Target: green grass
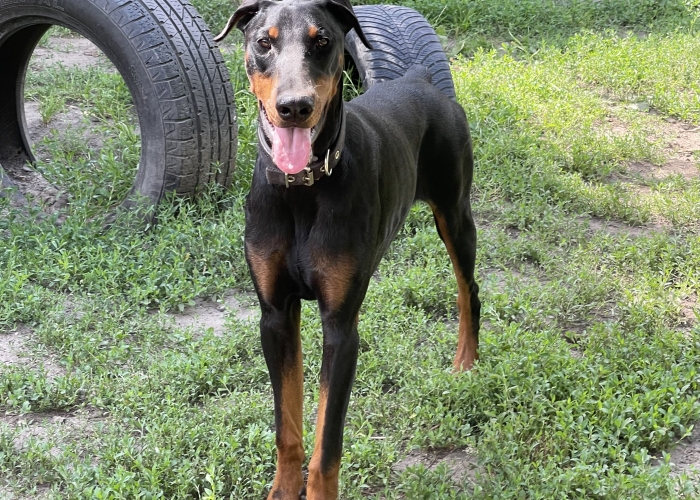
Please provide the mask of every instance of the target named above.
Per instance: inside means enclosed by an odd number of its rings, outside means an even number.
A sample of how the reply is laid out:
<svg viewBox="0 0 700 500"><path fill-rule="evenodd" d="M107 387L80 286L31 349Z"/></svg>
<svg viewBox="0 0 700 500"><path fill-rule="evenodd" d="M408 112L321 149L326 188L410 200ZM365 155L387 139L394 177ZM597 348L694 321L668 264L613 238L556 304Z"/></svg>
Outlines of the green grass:
<svg viewBox="0 0 700 500"><path fill-rule="evenodd" d="M415 206L371 285L360 316L361 355L347 421L341 479L343 498L408 499L619 499L699 498L698 482L672 474L666 451L687 434L700 416L700 327L684 325L681 308L700 292L700 177L636 178L628 173L629 162L666 163L671 117L698 126L699 37L689 25L696 5L680 2L639 2L634 13L627 2L493 2L474 2L414 2L459 40L458 16L463 8L476 35L496 39L510 29L515 39L538 35L537 50L511 43L454 60L453 71L458 97L472 125L477 163L473 196L479 236L477 268L483 306L480 362L474 371L457 377L449 372L456 342L456 284L427 206ZM29 78L28 96L41 102L57 102L54 118L70 104L94 119L105 146L99 155L69 134L57 134L41 141L43 174L69 191L72 200L60 225L52 218L31 222L9 209L0 221L0 336L22 324L34 330L32 350L39 365L45 351L64 369L57 377L36 366L7 366L0 369L0 411L34 418L83 408L103 416L86 429L52 427L56 432L26 437L23 428L0 418L0 475L11 489L31 498L35 489L52 498L263 498L274 475L274 435L271 391L255 325L228 317L224 336L174 326L165 314L192 305L196 298L221 297L230 288L252 288L242 253L243 205L255 156L255 101L247 91L240 47L231 46L224 52L234 83L241 127L238 167L231 190L212 189L195 200L169 200L159 208L158 224L145 232L123 223L104 230L98 216L122 197L138 157L138 140L126 91L117 76L88 68L47 68ZM320 321L314 303L304 303L302 328L305 363L306 451L311 452L321 348ZM444 466L432 471L418 465L398 474L391 467L413 450L436 451L472 447L480 459L474 484L456 480ZM228 4L201 1L197 4L211 23L227 17ZM629 37L624 30L645 28L649 36ZM652 113L629 106L648 102ZM582 28L614 30L574 33Z"/></svg>
<svg viewBox="0 0 700 500"><path fill-rule="evenodd" d="M700 15L700 1L692 0L502 0L498 2L491 0L360 0L351 2L355 5L368 4L398 4L417 9L433 24L440 35L449 36L455 41L448 52L470 54L479 47L488 48L504 43L535 51L542 41L564 43L572 35L584 30L599 30L612 29L624 32L646 33L651 31L661 33L674 32L678 29L697 29ZM234 10L228 0L192 0L213 31L218 33Z"/></svg>
<svg viewBox="0 0 700 500"><path fill-rule="evenodd" d="M611 29L636 32L672 32L678 29L695 29L700 11L700 4L695 0L602 0L598 1L580 0L505 0L498 2L490 0L452 0L445 2L430 0L385 1L381 0L369 0L356 3L394 3L411 7L419 11L438 27L437 33L455 38L455 44L449 52L469 54L480 47L489 48L503 44L516 46L530 52L536 51L542 42L562 44L572 35L584 30L598 30Z"/></svg>

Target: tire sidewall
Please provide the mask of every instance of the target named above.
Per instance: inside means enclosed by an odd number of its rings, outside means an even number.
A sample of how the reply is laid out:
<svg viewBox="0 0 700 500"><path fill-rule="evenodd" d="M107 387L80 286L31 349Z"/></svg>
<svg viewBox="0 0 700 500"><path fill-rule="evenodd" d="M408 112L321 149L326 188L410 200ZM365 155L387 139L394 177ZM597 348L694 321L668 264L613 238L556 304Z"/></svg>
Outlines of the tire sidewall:
<svg viewBox="0 0 700 500"><path fill-rule="evenodd" d="M165 130L157 90L130 39L114 18L120 8L130 8L131 0L113 0L97 2L82 0L23 0L21 4L14 0L0 0L0 43L14 32L25 27L38 24L61 25L78 33L91 41L107 56L125 81L137 110L141 137L141 157L133 185L125 203L137 204L136 198L147 198L143 202L158 203L168 182L166 178L166 146L164 142ZM154 30L149 36L158 36L160 31ZM98 4L112 8L109 12ZM163 43L169 42L163 36ZM154 29L159 27L153 22Z"/></svg>

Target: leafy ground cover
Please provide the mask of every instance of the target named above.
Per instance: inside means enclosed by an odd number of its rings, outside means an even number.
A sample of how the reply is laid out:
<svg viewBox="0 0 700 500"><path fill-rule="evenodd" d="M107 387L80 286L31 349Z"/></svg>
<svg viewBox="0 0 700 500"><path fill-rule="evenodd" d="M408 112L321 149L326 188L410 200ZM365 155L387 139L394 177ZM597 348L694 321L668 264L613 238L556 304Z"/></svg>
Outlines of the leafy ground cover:
<svg viewBox="0 0 700 500"><path fill-rule="evenodd" d="M477 270L484 303L481 360L474 372L455 377L449 370L456 341L456 284L427 207L416 206L373 281L360 316L361 354L348 419L341 476L343 499L699 498L699 478L671 454L675 444L691 435L700 415L700 327L698 322L700 286L700 36L695 30L698 2L631 2L466 1L441 3L413 0L449 38L455 83L473 130L477 163L474 197L479 239ZM44 208L49 217L28 221L27 214L0 207L0 498L263 498L274 471L274 435L271 392L259 343L251 285L242 255L243 204L255 155L255 101L248 92L238 44L223 47L235 87L241 128L238 167L233 187L225 193L213 188L196 200L171 200L160 208L157 226L142 230L125 220L105 230L99 217L124 195L138 158L139 132L123 81L98 54L59 30L39 46L57 57L32 61L26 95L42 176L65 190L61 202ZM312 302L302 307L307 447L311 451L321 347L320 322ZM228 3L200 0L197 5L214 27L229 15ZM66 61L77 45L94 59L87 64Z"/></svg>

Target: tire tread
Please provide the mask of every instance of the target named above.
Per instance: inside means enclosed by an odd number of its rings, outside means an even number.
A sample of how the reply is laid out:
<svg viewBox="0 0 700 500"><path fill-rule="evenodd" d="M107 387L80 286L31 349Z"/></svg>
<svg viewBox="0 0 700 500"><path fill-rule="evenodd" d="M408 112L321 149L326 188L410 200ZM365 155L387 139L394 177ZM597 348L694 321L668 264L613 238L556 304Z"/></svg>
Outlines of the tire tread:
<svg viewBox="0 0 700 500"><path fill-rule="evenodd" d="M355 7L355 12L365 34L374 47L371 51L367 50L353 31L348 34L346 46L358 69L364 87L368 88L377 83L398 78L404 74L414 64L426 65L431 73L433 84L452 100L456 100L456 96L449 63L437 34L423 16L415 10L403 6L385 5L366 5Z"/></svg>

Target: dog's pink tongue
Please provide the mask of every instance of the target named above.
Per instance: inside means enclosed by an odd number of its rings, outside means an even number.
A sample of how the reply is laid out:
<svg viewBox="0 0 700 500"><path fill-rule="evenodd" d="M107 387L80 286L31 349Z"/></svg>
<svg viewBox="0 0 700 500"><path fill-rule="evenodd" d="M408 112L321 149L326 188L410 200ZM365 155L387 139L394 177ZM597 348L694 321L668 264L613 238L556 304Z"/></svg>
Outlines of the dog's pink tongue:
<svg viewBox="0 0 700 500"><path fill-rule="evenodd" d="M291 174L296 174L305 168L309 161L311 150L311 128L286 128L274 127L273 146L273 160L277 166L284 172Z"/></svg>

